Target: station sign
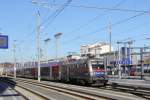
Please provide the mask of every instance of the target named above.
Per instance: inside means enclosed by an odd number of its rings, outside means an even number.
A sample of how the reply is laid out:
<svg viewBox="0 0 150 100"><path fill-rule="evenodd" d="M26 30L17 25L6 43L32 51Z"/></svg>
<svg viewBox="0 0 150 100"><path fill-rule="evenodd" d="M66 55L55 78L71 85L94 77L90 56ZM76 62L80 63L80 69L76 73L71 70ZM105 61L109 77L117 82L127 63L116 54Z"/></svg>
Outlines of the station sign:
<svg viewBox="0 0 150 100"><path fill-rule="evenodd" d="M130 59L126 58L126 59L119 60L117 61L113 61L109 63L112 64L119 64L126 65L124 64L128 65L133 63L132 62Z"/></svg>
<svg viewBox="0 0 150 100"><path fill-rule="evenodd" d="M0 35L0 49L8 49L8 36L4 35Z"/></svg>
<svg viewBox="0 0 150 100"><path fill-rule="evenodd" d="M130 59L126 58L127 59L122 59L122 60L115 62L118 64L124 64L122 65L126 64L128 65L133 63L132 62Z"/></svg>

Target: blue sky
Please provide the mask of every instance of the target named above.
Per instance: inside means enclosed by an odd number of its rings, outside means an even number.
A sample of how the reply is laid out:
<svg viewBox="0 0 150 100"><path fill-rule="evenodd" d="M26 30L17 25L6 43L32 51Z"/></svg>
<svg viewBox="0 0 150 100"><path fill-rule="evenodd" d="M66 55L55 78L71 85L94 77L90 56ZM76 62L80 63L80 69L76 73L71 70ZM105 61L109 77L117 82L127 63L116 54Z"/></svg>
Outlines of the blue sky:
<svg viewBox="0 0 150 100"><path fill-rule="evenodd" d="M132 17L141 13L142 12L129 12L125 11L100 9L98 8L102 8L127 9L141 11L146 11L150 10L150 0L72 0L69 7L68 5L52 22L52 19L46 20L50 16L68 0L33 0L38 1L40 4L36 4L31 3L31 0L1 0L0 5L0 32L4 34L9 36L9 50L0 50L0 56L1 54L0 60L1 62L6 61L13 61L13 52L12 54L14 40L17 40L16 45L17 43L16 55L18 60L22 59L26 60L35 59L36 57L36 33L37 15L37 11L40 10L41 19L41 23L43 23L41 33L40 35L41 39L41 47L45 53L45 48L44 41L48 36L51 40L48 49L48 53L49 57L55 57L55 41L54 34L60 32L64 34L61 37L61 56L67 55L68 52L79 52L81 45L86 44L98 42L108 42L109 38L109 35L107 27L111 21L112 25L112 44L115 50L116 48L116 41L123 40L129 38L136 40L133 46L144 46L144 44L148 46L150 42L148 40L144 40L145 37L150 37L149 26L150 28L150 13L143 14L134 18ZM40 5L42 2L47 2L46 6ZM129 20L130 16L132 19ZM57 5L52 4L58 4Z"/></svg>

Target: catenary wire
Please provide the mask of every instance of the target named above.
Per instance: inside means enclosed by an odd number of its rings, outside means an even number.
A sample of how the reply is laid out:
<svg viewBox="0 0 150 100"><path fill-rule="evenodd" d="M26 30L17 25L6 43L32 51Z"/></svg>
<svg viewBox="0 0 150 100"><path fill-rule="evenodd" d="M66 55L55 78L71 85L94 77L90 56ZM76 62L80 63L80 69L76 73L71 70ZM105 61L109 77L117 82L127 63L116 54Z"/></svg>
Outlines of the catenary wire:
<svg viewBox="0 0 150 100"><path fill-rule="evenodd" d="M83 38L84 36L84 38L88 36L90 36L97 33L98 32L99 32L108 28L108 26L105 26L101 28L94 31L90 32L85 35L79 36L72 39L68 41L66 41L62 44L66 44L64 45L71 43L70 41L75 41ZM137 14L133 16L127 18L119 21L115 23L112 24L112 26L114 26L124 23L137 17L141 16L145 14L145 12L144 12ZM148 9L148 11L149 11L149 10Z"/></svg>
<svg viewBox="0 0 150 100"><path fill-rule="evenodd" d="M101 13L97 15L89 21L86 23L82 25L81 25L75 29L69 32L70 33L74 33L84 28L85 27L86 27L90 24L95 21L100 17L103 16L110 11L112 10L108 10L103 13ZM126 0L121 0L121 1L117 3L117 4L112 7L115 8L116 8L123 4Z"/></svg>

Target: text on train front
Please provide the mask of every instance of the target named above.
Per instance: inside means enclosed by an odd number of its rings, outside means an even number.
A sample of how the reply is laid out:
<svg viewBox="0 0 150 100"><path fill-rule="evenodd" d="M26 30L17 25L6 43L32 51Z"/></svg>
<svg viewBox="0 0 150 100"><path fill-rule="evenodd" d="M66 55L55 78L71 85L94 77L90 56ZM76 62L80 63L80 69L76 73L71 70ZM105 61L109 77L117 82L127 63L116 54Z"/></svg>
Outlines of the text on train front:
<svg viewBox="0 0 150 100"><path fill-rule="evenodd" d="M104 65L99 61L91 61L91 64L93 72L93 76L97 77L101 77L105 78L105 74Z"/></svg>

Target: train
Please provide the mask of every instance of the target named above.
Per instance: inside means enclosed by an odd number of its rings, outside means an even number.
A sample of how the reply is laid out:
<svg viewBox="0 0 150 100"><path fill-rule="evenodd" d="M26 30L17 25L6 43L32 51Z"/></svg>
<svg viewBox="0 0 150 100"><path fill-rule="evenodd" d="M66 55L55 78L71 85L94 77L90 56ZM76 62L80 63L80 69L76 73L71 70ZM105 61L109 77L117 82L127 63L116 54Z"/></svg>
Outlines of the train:
<svg viewBox="0 0 150 100"><path fill-rule="evenodd" d="M141 76L142 69L141 65L136 65L138 66L132 66L130 73L131 76ZM143 67L143 76L146 77L150 77L150 64L144 64Z"/></svg>
<svg viewBox="0 0 150 100"><path fill-rule="evenodd" d="M42 76L40 76L42 80L58 81L63 82L75 84L90 85L95 85L97 86L102 85L106 85L108 81L108 78L106 74L104 73L106 72L104 68L104 66L102 60L94 58L81 58L79 59L70 59L49 61L47 62L48 61L41 62L40 67L41 72L40 75ZM18 63L16 67L16 76L19 77L29 78L33 78L37 79L38 77L38 63L36 62L29 62L27 63L23 63L25 64ZM7 75L12 76L14 75L14 67L8 67L6 71Z"/></svg>
<svg viewBox="0 0 150 100"><path fill-rule="evenodd" d="M144 79L150 81L150 64L145 64L144 71Z"/></svg>

